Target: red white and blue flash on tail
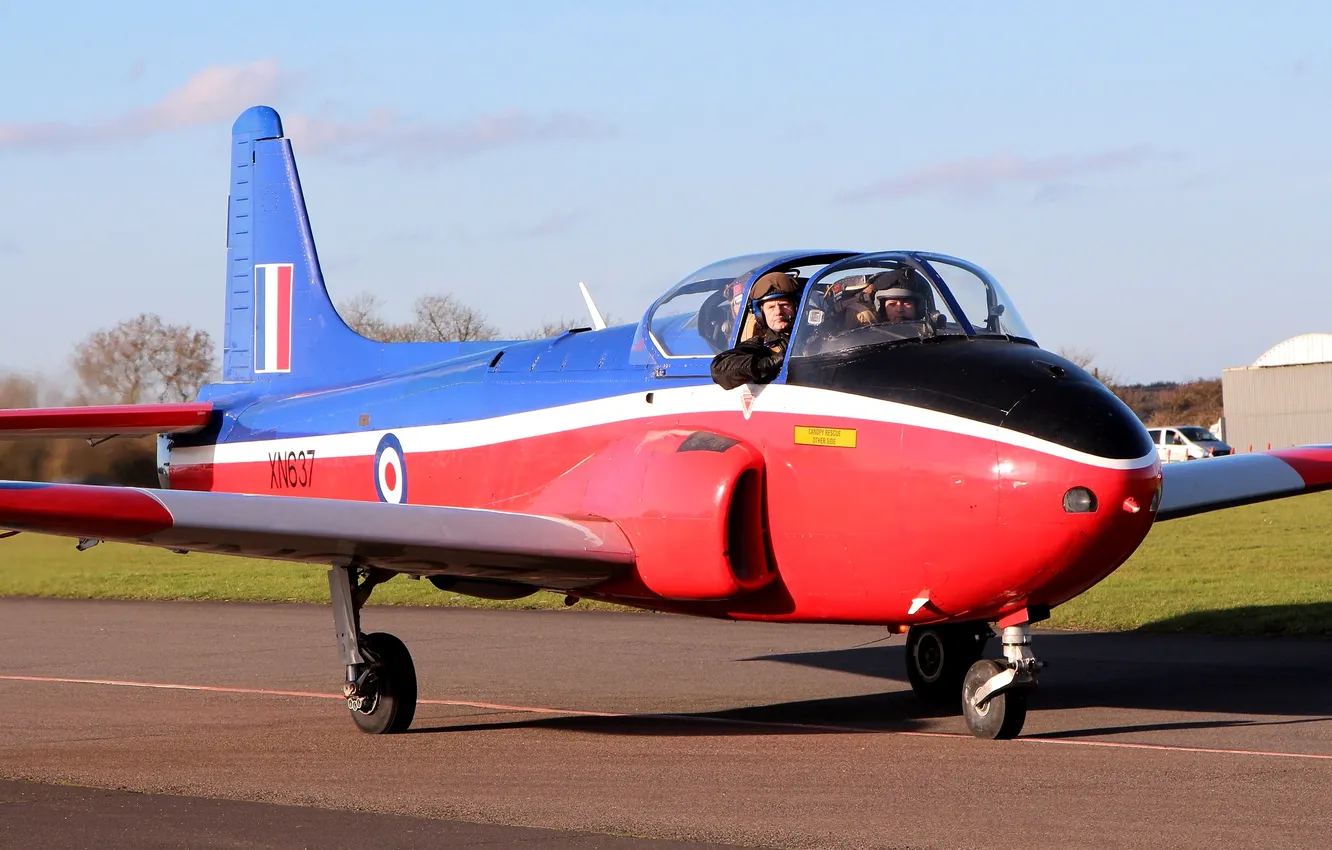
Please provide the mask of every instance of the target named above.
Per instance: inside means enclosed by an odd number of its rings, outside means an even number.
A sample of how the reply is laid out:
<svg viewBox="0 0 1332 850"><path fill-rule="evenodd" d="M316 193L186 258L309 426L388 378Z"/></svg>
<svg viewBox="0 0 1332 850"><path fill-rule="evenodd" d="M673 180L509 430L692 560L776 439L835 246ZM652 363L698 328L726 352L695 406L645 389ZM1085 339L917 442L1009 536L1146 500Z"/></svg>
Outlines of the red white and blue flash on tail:
<svg viewBox="0 0 1332 850"><path fill-rule="evenodd" d="M259 373L283 373L291 371L292 344L292 318L293 264L256 264L254 268L255 276L255 356L254 372Z"/></svg>

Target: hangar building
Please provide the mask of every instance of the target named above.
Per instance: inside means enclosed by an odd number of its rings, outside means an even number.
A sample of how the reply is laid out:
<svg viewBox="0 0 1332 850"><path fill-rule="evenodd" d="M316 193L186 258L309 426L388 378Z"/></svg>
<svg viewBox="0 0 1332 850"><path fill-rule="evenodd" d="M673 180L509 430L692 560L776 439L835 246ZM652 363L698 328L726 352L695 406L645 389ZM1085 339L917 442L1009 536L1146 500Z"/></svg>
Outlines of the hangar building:
<svg viewBox="0 0 1332 850"><path fill-rule="evenodd" d="M1224 369L1222 375L1224 438L1238 453L1312 443L1332 443L1332 334L1315 333L1293 337L1274 346L1257 359L1252 366Z"/></svg>

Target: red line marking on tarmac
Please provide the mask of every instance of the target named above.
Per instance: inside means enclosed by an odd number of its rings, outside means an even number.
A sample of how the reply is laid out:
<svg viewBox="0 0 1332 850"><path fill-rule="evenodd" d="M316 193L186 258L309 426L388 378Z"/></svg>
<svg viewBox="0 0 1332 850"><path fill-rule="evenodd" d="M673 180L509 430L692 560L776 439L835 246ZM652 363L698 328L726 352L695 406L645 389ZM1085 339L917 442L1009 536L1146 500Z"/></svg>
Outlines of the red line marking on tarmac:
<svg viewBox="0 0 1332 850"><path fill-rule="evenodd" d="M1046 738L1035 736L1017 739L1035 743L1071 745L1108 748L1216 754L1294 758L1321 760L1332 760L1332 754L1298 753L1275 751L1198 747L1179 745L1164 745L1124 742Z"/></svg>
<svg viewBox="0 0 1332 850"><path fill-rule="evenodd" d="M675 714L603 712L441 699L418 699L418 704L479 708L495 711L577 717L664 719L683 721L856 734L894 735L916 737L968 739L970 734L900 730L879 730L844 726L725 718ZM344 699L340 694L316 692L168 683L156 683L122 680L0 675L0 680L52 684L75 684L232 694L310 698L340 701ZM1015 739L1019 742L1118 749L1321 760L1332 760L1332 754L1325 754L1202 747L1056 738L1034 736Z"/></svg>

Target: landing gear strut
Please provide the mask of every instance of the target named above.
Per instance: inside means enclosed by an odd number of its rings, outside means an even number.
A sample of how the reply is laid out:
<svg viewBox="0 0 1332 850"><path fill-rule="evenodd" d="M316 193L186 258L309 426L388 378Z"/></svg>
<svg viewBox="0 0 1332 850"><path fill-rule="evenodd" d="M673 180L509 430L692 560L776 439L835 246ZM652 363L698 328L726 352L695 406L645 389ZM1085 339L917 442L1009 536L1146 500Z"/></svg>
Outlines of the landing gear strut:
<svg viewBox="0 0 1332 850"><path fill-rule="evenodd" d="M956 700L969 668L981 657L986 643L994 634L985 622L963 622L910 627L905 648L908 677L913 689L920 699L933 706L950 705Z"/></svg>
<svg viewBox="0 0 1332 850"><path fill-rule="evenodd" d="M346 670L346 680L343 690L352 719L362 731L372 734L399 733L407 730L413 718L417 700L417 679L410 654L399 638L387 633L363 634L360 629L359 613L374 587L392 577L393 573L375 568L351 564L332 568L328 574L340 655Z"/></svg>
<svg viewBox="0 0 1332 850"><path fill-rule="evenodd" d="M1004 627L1002 636L1003 662L982 658L971 665L962 684L962 707L964 719L969 731L979 739L1012 739L1020 733L1026 719L1028 694L1037 684L1037 672L1042 665L1034 656L1030 648L1031 636L1029 623Z"/></svg>

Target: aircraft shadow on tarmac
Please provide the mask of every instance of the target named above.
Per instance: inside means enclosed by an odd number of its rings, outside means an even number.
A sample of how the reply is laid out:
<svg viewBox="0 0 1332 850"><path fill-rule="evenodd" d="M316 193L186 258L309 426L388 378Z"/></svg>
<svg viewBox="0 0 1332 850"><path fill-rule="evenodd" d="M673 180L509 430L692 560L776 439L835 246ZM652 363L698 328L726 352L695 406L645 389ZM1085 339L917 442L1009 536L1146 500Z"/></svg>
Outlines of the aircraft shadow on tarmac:
<svg viewBox="0 0 1332 850"><path fill-rule="evenodd" d="M1332 722L1332 641L1316 639L1207 637L1139 632L1117 633L1037 632L1033 645L1038 657L1048 663L1031 703L1034 711L1094 708L1117 708L1247 716L1136 724L1048 733L1042 737L1072 737L1161 730ZM562 717L413 729L420 732L507 728L546 728L620 735L760 735L845 733L848 726L869 732L938 729L928 719L956 714L952 706L932 711L901 684L886 693L788 702L682 715L638 715L607 717ZM825 651L764 655L737 661L782 663L906 683L903 647L899 643ZM1332 604L1319 604L1250 609L1254 619L1322 616L1332 620ZM1152 625L1159 629L1194 625L1192 618L1238 616L1243 608L1222 612L1205 612ZM998 640L990 642L987 655L998 656Z"/></svg>
<svg viewBox="0 0 1332 850"><path fill-rule="evenodd" d="M1332 638L1332 602L1241 607L1191 612L1148 624L1143 630L1161 633L1184 632L1195 634L1221 633L1255 637L1262 637L1317 634L1323 638Z"/></svg>
<svg viewBox="0 0 1332 850"><path fill-rule="evenodd" d="M1037 711L1096 707L1292 717L1284 723L1332 721L1332 641L1320 639L1210 637L1146 633L1037 633L1032 644L1038 658L1048 663L1031 705ZM906 682L906 668L901 646L877 647L766 656L749 660L774 661ZM1331 604L1320 603L1304 606L1279 606L1301 612L1254 609L1255 616L1313 616L1319 609L1325 617L1332 616ZM1155 624L1151 628L1164 630L1235 612L1205 612ZM1165 724L1164 728L1245 725L1264 721L1238 719ZM998 656L997 640L990 642L987 655Z"/></svg>
<svg viewBox="0 0 1332 850"><path fill-rule="evenodd" d="M936 711L924 706L908 691L781 703L704 712L671 714L633 714L604 717L597 716L547 717L510 721L484 721L428 727L412 727L408 733L458 732L502 729L541 728L602 734L685 737L804 735L854 732L911 731L924 729L923 718L948 715L949 711Z"/></svg>

